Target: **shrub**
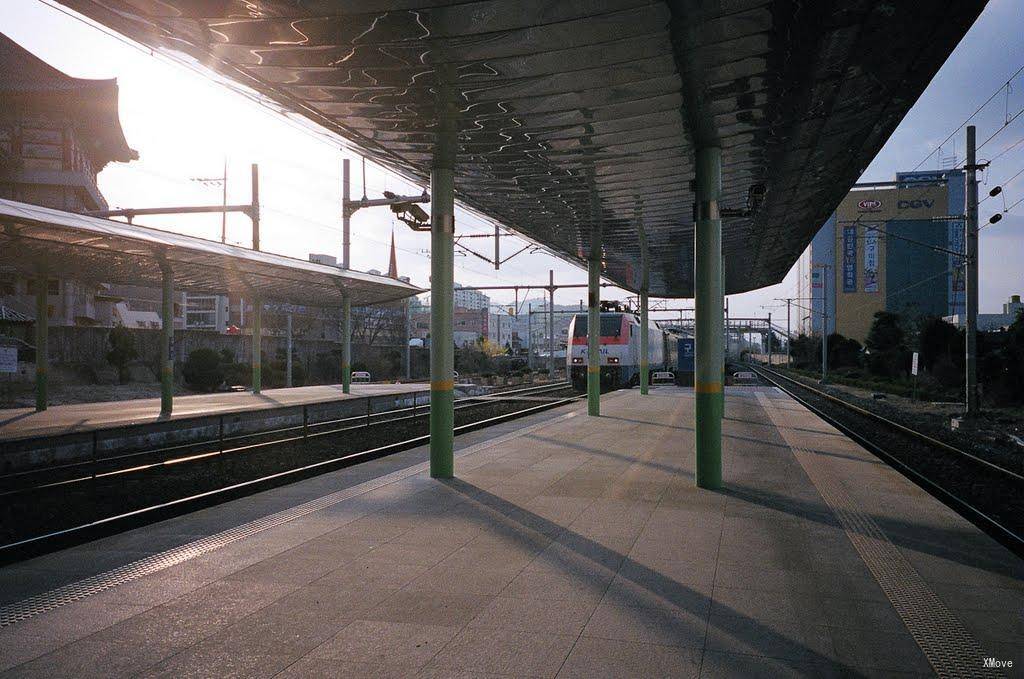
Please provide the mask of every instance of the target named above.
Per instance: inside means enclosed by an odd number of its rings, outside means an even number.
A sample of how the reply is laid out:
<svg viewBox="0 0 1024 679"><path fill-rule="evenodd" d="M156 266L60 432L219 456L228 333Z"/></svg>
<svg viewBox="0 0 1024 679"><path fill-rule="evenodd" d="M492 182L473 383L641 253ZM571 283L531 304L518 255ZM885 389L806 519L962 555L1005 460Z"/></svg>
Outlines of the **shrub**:
<svg viewBox="0 0 1024 679"><path fill-rule="evenodd" d="M111 348L106 357L107 361L118 370L119 381L123 383L127 378L127 367L130 361L134 360L137 356L134 336L131 330L120 326L111 329L108 335L108 341Z"/></svg>
<svg viewBox="0 0 1024 679"><path fill-rule="evenodd" d="M251 365L247 363L233 363L223 366L223 379L224 383L230 386L251 386Z"/></svg>
<svg viewBox="0 0 1024 679"><path fill-rule="evenodd" d="M190 353L182 369L183 376L187 384L192 388L198 391L210 392L216 389L224 381L225 373L224 368L221 363L221 354L213 349L205 348L197 348Z"/></svg>

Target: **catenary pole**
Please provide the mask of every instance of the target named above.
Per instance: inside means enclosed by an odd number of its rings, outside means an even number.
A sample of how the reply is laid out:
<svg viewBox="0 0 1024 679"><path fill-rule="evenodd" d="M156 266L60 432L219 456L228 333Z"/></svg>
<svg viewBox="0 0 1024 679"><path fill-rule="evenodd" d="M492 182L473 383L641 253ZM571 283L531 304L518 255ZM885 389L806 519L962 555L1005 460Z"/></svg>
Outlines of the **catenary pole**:
<svg viewBox="0 0 1024 679"><path fill-rule="evenodd" d="M549 356L548 367L549 379L554 379L556 366L555 362L554 315L554 288L553 270L549 270L548 307L548 326L549 342L548 340Z"/></svg>
<svg viewBox="0 0 1024 679"><path fill-rule="evenodd" d="M966 129L966 162L965 167L967 174L965 237L965 289L965 387L966 415L970 417L976 416L979 411L979 398L977 378L977 321L979 300L978 285L978 193L976 151L976 128L972 125Z"/></svg>
<svg viewBox="0 0 1024 679"><path fill-rule="evenodd" d="M168 416L172 414L173 406L173 356L172 352L174 331L173 296L173 279L171 267L167 262L160 260L159 265L162 276L161 333L160 355L161 365L160 369L161 391L161 416Z"/></svg>
<svg viewBox="0 0 1024 679"><path fill-rule="evenodd" d="M347 271L350 267L351 178L350 173L350 160L346 157L342 162L342 217L343 221L342 238L342 268ZM341 365L343 393L351 393L351 338L352 334L351 317L351 301L347 292L343 292L342 299L342 326L341 330L342 352L342 365Z"/></svg>
<svg viewBox="0 0 1024 679"><path fill-rule="evenodd" d="M41 412L46 410L48 405L48 271L46 264L40 264L38 268L35 282L36 312L35 326L36 398L36 411Z"/></svg>

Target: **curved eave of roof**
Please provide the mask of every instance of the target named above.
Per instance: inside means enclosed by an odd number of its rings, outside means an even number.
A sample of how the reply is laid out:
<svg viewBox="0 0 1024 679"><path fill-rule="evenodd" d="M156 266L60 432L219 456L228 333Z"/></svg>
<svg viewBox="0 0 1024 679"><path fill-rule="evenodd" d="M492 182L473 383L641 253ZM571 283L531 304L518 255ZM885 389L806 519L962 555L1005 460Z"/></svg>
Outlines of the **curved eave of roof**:
<svg viewBox="0 0 1024 679"><path fill-rule="evenodd" d="M152 47L179 53L255 90L359 146L371 159L422 183L429 177L440 90L453 91L460 118L456 192L460 200L578 264L588 259L592 230L602 229L604 276L631 291L645 284L654 296L689 297L693 292L693 207L694 148L712 144L722 148L722 207L737 211L755 207L747 216L725 218L722 237L726 293L735 294L779 282L918 97L984 6L983 0L949 3L828 0L732 0L718 4L694 0L519 1L369 0L362 4L265 0L255 5L241 0L61 0L65 4Z"/></svg>
<svg viewBox="0 0 1024 679"><path fill-rule="evenodd" d="M76 124L82 132L80 142L99 172L108 162L126 162L138 159L138 153L129 147L119 120L119 92L116 79L85 79L72 77L51 66L6 36L0 34L0 96L7 110L20 106L42 110L58 108Z"/></svg>

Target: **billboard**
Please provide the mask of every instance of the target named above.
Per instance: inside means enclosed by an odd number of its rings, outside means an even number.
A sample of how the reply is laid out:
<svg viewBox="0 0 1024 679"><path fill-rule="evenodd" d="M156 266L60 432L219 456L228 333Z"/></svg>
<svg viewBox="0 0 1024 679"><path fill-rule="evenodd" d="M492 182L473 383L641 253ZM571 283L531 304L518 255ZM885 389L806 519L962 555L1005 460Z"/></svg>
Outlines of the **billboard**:
<svg viewBox="0 0 1024 679"><path fill-rule="evenodd" d="M856 292L857 288L857 279L856 262L857 246L856 241L857 229L856 225L848 225L843 227L842 264L843 292L848 293Z"/></svg>
<svg viewBox="0 0 1024 679"><path fill-rule="evenodd" d="M873 224L865 226L864 245L864 262L863 266L864 282L863 291L869 293L873 293L878 292L879 288L878 281L878 225Z"/></svg>

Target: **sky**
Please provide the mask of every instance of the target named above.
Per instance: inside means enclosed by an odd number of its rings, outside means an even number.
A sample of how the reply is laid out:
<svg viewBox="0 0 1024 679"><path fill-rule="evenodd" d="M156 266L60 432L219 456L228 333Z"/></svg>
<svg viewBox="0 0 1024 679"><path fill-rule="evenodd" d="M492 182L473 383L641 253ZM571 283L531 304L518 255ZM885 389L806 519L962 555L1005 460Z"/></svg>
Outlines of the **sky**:
<svg viewBox="0 0 1024 679"><path fill-rule="evenodd" d="M310 252L341 256L341 158L352 158L353 196L363 195L361 160L334 141L200 74L87 22L50 0L3 0L0 31L55 67L77 78L118 78L121 122L129 145L140 153L140 161L110 164L99 176L99 186L112 208L220 203L221 187L193 180L220 176L227 161L229 203L249 202L251 162L260 165L261 247L265 250L305 259ZM995 92L1000 92L970 121L977 126L979 143L998 132L978 153L980 160L994 159L982 178L980 196L1024 168L1024 114L1006 126L1007 120L1024 108L1024 72L1011 79L1009 88L1000 89L1024 63L1024 45L1019 32L1024 23L1024 0L992 0L861 178L862 182L891 180L897 171L937 169L940 155L963 157L964 131L956 129ZM390 234L395 233L399 271L423 287L429 286L429 236L394 222L386 209L358 211L352 221L352 268L387 271ZM980 311L997 313L1010 294L1024 293L1024 202L980 232ZM547 254L528 250L495 270L493 266L470 255L456 257L455 281L465 285L547 284L549 270L554 270L556 283L584 283L586 271ZM732 316L784 316L784 306L775 299L796 296L796 270L792 270L780 284L728 298ZM220 239L220 215L148 217L138 223L211 239ZM385 189L413 195L423 190L367 162L366 191L373 198ZM1024 172L1003 187L1003 194L980 203L980 224L1024 198ZM457 233L492 233L493 224L457 208ZM247 217L230 215L227 241L248 247L252 234ZM581 289L557 291L555 304L575 304L584 296ZM470 239L465 244L481 253L492 255L491 239ZM528 241L502 239L503 257L522 248ZM487 292L495 303L510 305L514 292ZM602 297L624 299L630 293L607 288ZM691 307L691 300L667 300L667 307Z"/></svg>

